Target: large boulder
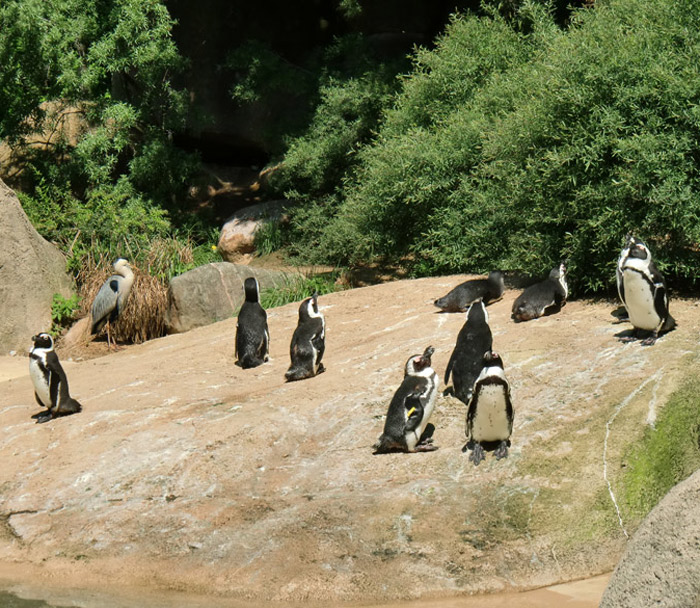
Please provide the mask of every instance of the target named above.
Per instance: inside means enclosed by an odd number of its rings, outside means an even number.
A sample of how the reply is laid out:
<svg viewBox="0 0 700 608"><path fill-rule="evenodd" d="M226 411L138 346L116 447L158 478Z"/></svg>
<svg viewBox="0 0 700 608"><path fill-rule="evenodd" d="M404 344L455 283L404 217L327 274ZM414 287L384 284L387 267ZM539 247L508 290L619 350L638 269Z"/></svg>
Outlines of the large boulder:
<svg viewBox="0 0 700 608"><path fill-rule="evenodd" d="M244 302L244 282L246 278L253 276L257 278L261 289L286 285L296 274L222 262L201 266L171 279L168 292L168 304L166 314L166 326L168 333L179 333L232 317Z"/></svg>
<svg viewBox="0 0 700 608"><path fill-rule="evenodd" d="M28 220L15 193L0 180L0 277L0 354L12 350L27 349L31 341L31 336L40 331L48 331L52 323L51 306L53 295L58 293L67 298L71 295L72 282L66 271L66 260L59 250L40 236Z"/></svg>
<svg viewBox="0 0 700 608"><path fill-rule="evenodd" d="M222 229L218 244L218 249L224 260L231 262L240 261L244 255L251 253L255 250L255 234L265 222L280 222L283 217L285 206L290 205L289 201L281 200L279 201L269 201L250 206L239 210L227 220Z"/></svg>
<svg viewBox="0 0 700 608"><path fill-rule="evenodd" d="M623 556L612 576L600 604L600 608L645 608L649 606L657 606L667 608L687 608L700 606L700 507L700 470L673 488L646 518L629 543Z"/></svg>

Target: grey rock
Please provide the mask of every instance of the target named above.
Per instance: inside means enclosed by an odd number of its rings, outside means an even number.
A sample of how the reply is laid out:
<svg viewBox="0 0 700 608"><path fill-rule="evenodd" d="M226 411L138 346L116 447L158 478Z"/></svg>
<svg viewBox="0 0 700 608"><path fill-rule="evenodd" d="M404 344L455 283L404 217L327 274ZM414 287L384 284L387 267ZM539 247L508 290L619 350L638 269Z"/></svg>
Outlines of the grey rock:
<svg viewBox="0 0 700 608"><path fill-rule="evenodd" d="M629 543L609 582L599 608L639 608L653 606L664 608L690 608L700 606L700 507L700 470L672 489L646 518Z"/></svg>
<svg viewBox="0 0 700 608"><path fill-rule="evenodd" d="M227 220L222 229L218 244L218 249L224 260L231 262L239 261L241 256L253 252L255 248L254 243L256 233L264 223L280 221L283 216L285 207L291 203L286 200L269 201L247 207L238 211Z"/></svg>
<svg viewBox="0 0 700 608"><path fill-rule="evenodd" d="M252 276L258 279L261 289L284 285L295 275L291 273L223 262L218 262L201 266L171 279L168 291L168 305L166 313L166 327L168 333L180 333L232 317L238 311L244 300L243 286L245 279Z"/></svg>
<svg viewBox="0 0 700 608"><path fill-rule="evenodd" d="M58 293L67 298L71 295L72 282L66 271L66 261L61 252L53 245L41 237L30 223L15 193L0 180L0 277L0 353L15 350L26 352L30 345L31 336L41 331L48 331L51 325L51 304L54 293Z"/></svg>

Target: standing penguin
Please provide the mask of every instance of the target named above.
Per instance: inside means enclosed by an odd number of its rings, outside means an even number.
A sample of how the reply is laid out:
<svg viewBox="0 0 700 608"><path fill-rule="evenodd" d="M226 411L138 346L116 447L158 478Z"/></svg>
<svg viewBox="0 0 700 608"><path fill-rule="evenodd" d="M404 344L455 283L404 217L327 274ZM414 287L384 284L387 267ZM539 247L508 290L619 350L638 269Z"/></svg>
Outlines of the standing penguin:
<svg viewBox="0 0 700 608"><path fill-rule="evenodd" d="M640 330L651 334L641 343L645 345L653 345L660 333L672 330L675 326L675 319L670 315L668 297L665 280L654 264L650 251L644 243L633 237L628 240L627 252L624 248L622 253L627 255L617 263L620 269L619 294L637 334Z"/></svg>
<svg viewBox="0 0 700 608"><path fill-rule="evenodd" d="M318 293L314 293L311 297L304 300L299 307L299 314L298 324L291 339L290 350L291 366L285 374L287 381L299 380L311 377L323 372L325 368L321 362L325 348L325 319L318 307Z"/></svg>
<svg viewBox="0 0 700 608"><path fill-rule="evenodd" d="M568 286L566 280L566 266L562 262L558 267L552 268L547 279L531 286L524 290L513 303L512 316L516 321L528 321L559 310L565 305L568 294Z"/></svg>
<svg viewBox="0 0 700 608"><path fill-rule="evenodd" d="M452 374L455 396L468 405L472 393L473 386L481 371L483 364L483 353L492 349L492 334L488 322L488 315L483 301L479 300L470 306L466 316L466 321L458 334L456 344L447 366L444 379L446 386Z"/></svg>
<svg viewBox="0 0 700 608"><path fill-rule="evenodd" d="M434 408L439 382L437 375L431 366L431 357L434 352L433 347L428 347L421 356L417 354L410 357L405 365L405 373L403 381L395 393L390 403L383 432L374 446L375 454L398 450L409 452L422 451L432 451L438 448L432 444L432 438L422 437Z"/></svg>
<svg viewBox="0 0 700 608"><path fill-rule="evenodd" d="M236 337L235 351L237 359L236 364L244 369L256 367L269 360L269 333L267 321L267 314L260 303L258 279L249 276L244 283L245 300L238 315Z"/></svg>
<svg viewBox="0 0 700 608"><path fill-rule="evenodd" d="M486 279L472 279L460 284L443 297L435 300L434 305L446 312L465 312L469 306L480 299L487 305L501 299L504 291L504 281L502 273L498 271L491 271Z"/></svg>
<svg viewBox="0 0 700 608"><path fill-rule="evenodd" d="M33 345L29 355L29 371L34 387L36 402L49 410L33 416L38 423L44 423L54 418L80 412L82 408L78 401L70 397L68 383L66 375L55 352L53 338L47 333L40 333L32 337Z"/></svg>
<svg viewBox="0 0 700 608"><path fill-rule="evenodd" d="M509 384L505 376L502 359L497 353L488 350L483 357L483 368L475 384L473 394L468 407L466 422L467 443L463 448L463 452L471 449L470 461L477 465L484 459L484 445L496 447L494 455L497 459L507 457L512 431L514 414Z"/></svg>

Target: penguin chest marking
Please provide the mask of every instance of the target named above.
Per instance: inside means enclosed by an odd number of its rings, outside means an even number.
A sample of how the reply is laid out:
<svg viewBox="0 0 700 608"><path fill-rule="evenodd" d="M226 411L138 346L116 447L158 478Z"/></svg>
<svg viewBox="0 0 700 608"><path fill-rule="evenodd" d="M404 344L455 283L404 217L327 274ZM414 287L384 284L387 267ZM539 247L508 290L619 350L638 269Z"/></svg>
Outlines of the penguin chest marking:
<svg viewBox="0 0 700 608"><path fill-rule="evenodd" d="M496 384L488 384L482 386L477 396L476 408L471 423L471 438L478 442L487 441L498 441L506 439L510 436L511 432L510 422L507 415L506 396L503 386Z"/></svg>
<svg viewBox="0 0 700 608"><path fill-rule="evenodd" d="M48 408L52 406L50 394L51 372L39 360L32 357L30 360L30 367L29 365L30 374L36 395L44 406Z"/></svg>
<svg viewBox="0 0 700 608"><path fill-rule="evenodd" d="M635 328L652 331L657 329L663 320L659 316L656 310L654 300L654 288L649 283L646 277L638 271L630 269L624 269L623 274L625 301L625 305L629 315L630 321Z"/></svg>

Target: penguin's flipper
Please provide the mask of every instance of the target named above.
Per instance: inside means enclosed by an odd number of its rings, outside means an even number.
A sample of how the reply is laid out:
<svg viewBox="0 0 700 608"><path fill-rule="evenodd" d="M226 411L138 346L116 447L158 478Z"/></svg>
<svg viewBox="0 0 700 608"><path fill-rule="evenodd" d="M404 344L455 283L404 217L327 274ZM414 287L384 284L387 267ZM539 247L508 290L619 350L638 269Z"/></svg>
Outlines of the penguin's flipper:
<svg viewBox="0 0 700 608"><path fill-rule="evenodd" d="M410 432L419 427L424 415L424 407L420 399L420 393L414 393L407 398L405 406L407 411L406 410L407 420L406 418L405 432Z"/></svg>

